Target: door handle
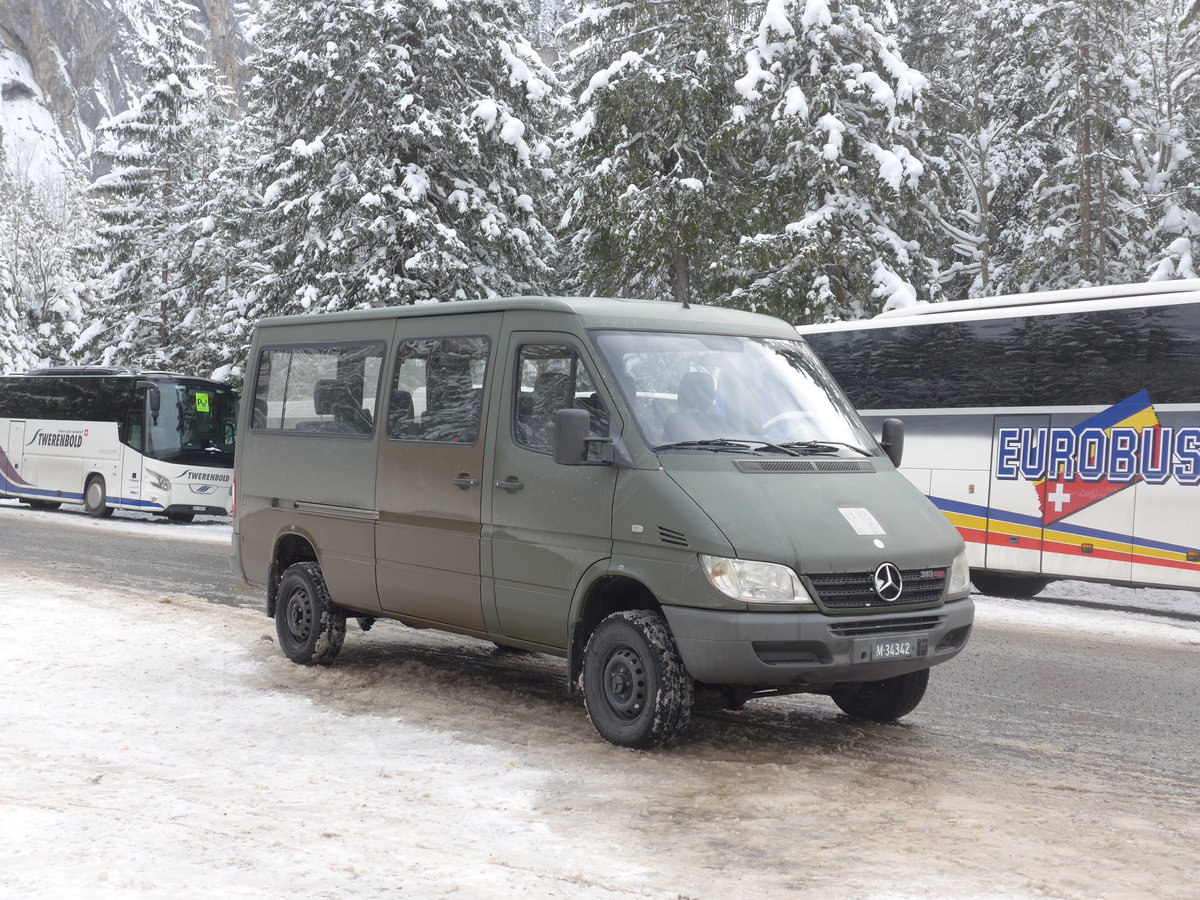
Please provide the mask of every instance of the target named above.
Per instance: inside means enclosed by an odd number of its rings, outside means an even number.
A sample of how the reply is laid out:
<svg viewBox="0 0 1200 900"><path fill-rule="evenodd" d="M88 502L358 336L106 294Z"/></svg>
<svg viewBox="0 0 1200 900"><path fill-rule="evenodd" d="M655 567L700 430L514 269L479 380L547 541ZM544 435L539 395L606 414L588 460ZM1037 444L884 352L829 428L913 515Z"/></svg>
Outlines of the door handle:
<svg viewBox="0 0 1200 900"><path fill-rule="evenodd" d="M494 486L497 488L506 490L512 492L520 491L524 487L523 483L510 476L508 480L494 482Z"/></svg>
<svg viewBox="0 0 1200 900"><path fill-rule="evenodd" d="M472 478L464 473L464 474L451 480L453 483L465 491L470 488L481 484L481 480L477 478Z"/></svg>

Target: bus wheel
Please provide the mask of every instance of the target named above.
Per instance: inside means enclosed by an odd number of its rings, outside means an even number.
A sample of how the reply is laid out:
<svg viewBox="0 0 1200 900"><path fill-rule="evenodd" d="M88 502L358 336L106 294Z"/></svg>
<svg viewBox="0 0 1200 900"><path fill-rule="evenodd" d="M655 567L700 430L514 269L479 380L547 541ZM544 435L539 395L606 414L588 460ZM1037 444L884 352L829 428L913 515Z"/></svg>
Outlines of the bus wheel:
<svg viewBox="0 0 1200 900"><path fill-rule="evenodd" d="M34 510L49 511L56 510L61 506L60 502L34 500L27 501L30 508Z"/></svg>
<svg viewBox="0 0 1200 900"><path fill-rule="evenodd" d="M591 635L584 650L583 677L585 707L593 725L602 737L619 746L642 749L655 747L676 737L689 722L694 698L694 683L680 658L665 620L657 613L644 610L616 612L603 620Z"/></svg>
<svg viewBox="0 0 1200 900"><path fill-rule="evenodd" d="M880 681L847 685L830 693L837 706L849 716L876 722L891 722L909 713L919 705L925 694L929 679L929 669L924 669Z"/></svg>
<svg viewBox="0 0 1200 900"><path fill-rule="evenodd" d="M977 591L985 595L1004 598L1021 599L1031 599L1056 579L998 573L980 570L971 570L971 579Z"/></svg>
<svg viewBox="0 0 1200 900"><path fill-rule="evenodd" d="M87 514L99 518L108 517L113 514L113 509L106 505L106 486L104 478L99 475L93 475L87 481L84 493L84 504Z"/></svg>
<svg viewBox="0 0 1200 900"><path fill-rule="evenodd" d="M318 565L313 562L301 562L288 567L280 581L275 617L278 640L283 653L294 662L304 665L330 665L338 654L344 641L346 629L346 612L333 603Z"/></svg>
<svg viewBox="0 0 1200 900"><path fill-rule="evenodd" d="M173 512L168 514L167 518L171 523L185 524L193 521L195 514L188 512Z"/></svg>

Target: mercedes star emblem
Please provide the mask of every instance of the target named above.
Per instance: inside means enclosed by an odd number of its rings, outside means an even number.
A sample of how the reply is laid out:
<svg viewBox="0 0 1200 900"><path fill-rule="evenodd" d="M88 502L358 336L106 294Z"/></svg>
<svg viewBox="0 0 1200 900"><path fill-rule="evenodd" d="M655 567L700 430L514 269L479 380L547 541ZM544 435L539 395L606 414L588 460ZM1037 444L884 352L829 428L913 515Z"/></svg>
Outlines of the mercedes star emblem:
<svg viewBox="0 0 1200 900"><path fill-rule="evenodd" d="M885 562L876 569L874 575L874 589L878 597L885 602L893 603L901 596L903 585L902 579L899 569L893 563Z"/></svg>

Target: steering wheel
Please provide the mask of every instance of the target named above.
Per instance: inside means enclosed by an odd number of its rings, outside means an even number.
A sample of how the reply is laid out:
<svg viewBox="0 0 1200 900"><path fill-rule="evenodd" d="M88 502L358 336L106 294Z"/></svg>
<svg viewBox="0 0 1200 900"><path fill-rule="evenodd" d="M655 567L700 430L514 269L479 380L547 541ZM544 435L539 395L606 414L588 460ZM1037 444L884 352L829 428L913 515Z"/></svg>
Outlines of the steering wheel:
<svg viewBox="0 0 1200 900"><path fill-rule="evenodd" d="M788 410L772 417L765 422L760 427L761 432L767 435L778 426L788 422L793 422L806 425L811 424L812 420L811 416L806 412L799 410Z"/></svg>

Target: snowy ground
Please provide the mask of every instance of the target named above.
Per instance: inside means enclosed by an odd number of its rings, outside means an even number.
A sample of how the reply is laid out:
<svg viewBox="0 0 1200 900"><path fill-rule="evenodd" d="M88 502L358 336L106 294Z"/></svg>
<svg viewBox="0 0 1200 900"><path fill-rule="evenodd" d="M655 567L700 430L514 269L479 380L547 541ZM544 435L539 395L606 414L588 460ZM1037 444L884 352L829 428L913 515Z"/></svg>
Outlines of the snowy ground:
<svg viewBox="0 0 1200 900"><path fill-rule="evenodd" d="M0 702L0 891L3 897L450 897L816 897L829 898L1181 896L1152 886L1182 885L1195 874L1193 822L1162 831L1161 814L1122 808L1120 840L1109 839L1115 819L1096 802L1104 784L1015 784L980 760L961 759L938 731L840 725L833 711L804 714L780 734L729 732L703 721L692 745L649 754L611 748L593 734L576 699L561 695L558 660L498 654L480 641L384 626L354 635L333 669L297 668L277 654L271 622L259 612L170 596L78 588L17 573L0 581L7 636ZM1172 643L1199 635L1196 624L1011 601L981 603L980 624L1018 620L1034 628L1094 629L1130 639ZM466 686L463 667L447 653L493 675ZM1140 865L1146 845L1161 849L1150 879ZM1000 852L1022 862L1019 878Z"/></svg>

